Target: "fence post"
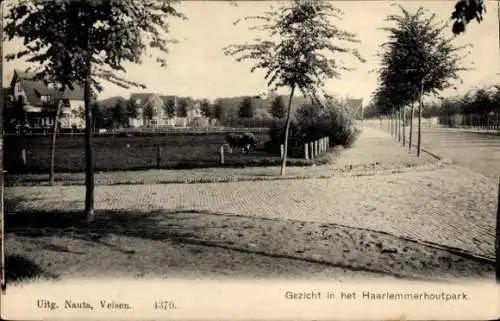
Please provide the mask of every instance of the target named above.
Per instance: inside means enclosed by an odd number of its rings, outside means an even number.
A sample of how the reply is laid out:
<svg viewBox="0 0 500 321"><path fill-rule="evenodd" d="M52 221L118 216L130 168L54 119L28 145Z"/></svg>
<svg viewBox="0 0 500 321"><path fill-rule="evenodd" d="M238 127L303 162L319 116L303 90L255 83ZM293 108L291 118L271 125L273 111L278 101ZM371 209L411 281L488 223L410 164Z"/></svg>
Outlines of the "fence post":
<svg viewBox="0 0 500 321"><path fill-rule="evenodd" d="M309 158L308 148L308 144L306 142L304 145L305 159L308 160Z"/></svg>
<svg viewBox="0 0 500 321"><path fill-rule="evenodd" d="M310 153L311 159L315 158L316 155L314 153L313 143L311 142L308 143L310 149Z"/></svg>
<svg viewBox="0 0 500 321"><path fill-rule="evenodd" d="M283 159L284 155L284 146L282 143L280 146L280 151L281 159Z"/></svg>
<svg viewBox="0 0 500 321"><path fill-rule="evenodd" d="M162 148L158 145L157 144L156 151L156 167L159 168L161 163L161 152Z"/></svg>
<svg viewBox="0 0 500 321"><path fill-rule="evenodd" d="M220 148L220 163L223 164L224 164L224 148L223 144Z"/></svg>
<svg viewBox="0 0 500 321"><path fill-rule="evenodd" d="M25 166L26 166L27 162L26 152L26 148L22 148L21 153L21 157L22 165Z"/></svg>

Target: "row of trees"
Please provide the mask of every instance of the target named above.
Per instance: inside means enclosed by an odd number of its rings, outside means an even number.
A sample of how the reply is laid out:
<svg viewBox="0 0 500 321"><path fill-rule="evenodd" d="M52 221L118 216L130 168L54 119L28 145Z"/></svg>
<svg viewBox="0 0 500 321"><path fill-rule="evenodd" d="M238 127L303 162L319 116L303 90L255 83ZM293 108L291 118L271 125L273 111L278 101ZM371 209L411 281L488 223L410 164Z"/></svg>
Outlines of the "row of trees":
<svg viewBox="0 0 500 321"><path fill-rule="evenodd" d="M455 115L459 114L468 115L474 114L475 115L481 115L485 116L492 113L500 114L500 87L496 86L496 90L489 91L484 89L480 89L473 93L465 95L461 97L443 99L442 101L431 104L423 111L423 117L434 117Z"/></svg>
<svg viewBox="0 0 500 321"><path fill-rule="evenodd" d="M236 118L241 119L253 119L255 118L263 120L280 119L285 116L285 106L281 97L277 95L269 104L266 100L258 106L252 97L244 97L238 104L217 100L213 103L205 99L200 101L200 107L202 115L211 119L217 119L223 124L230 125L232 120ZM111 101L105 101L92 104L92 110L95 128L128 127L129 119L138 117L137 107L132 101L123 99L114 99ZM175 116L182 117L186 117L189 102L188 99L179 98L177 107L173 99L165 102L163 111L165 115L170 118ZM144 118L150 119L156 114L149 104L143 111Z"/></svg>
<svg viewBox="0 0 500 321"><path fill-rule="evenodd" d="M422 117L426 118L433 117L442 117L459 114L468 115L487 115L493 113L500 114L500 86L494 86L489 90L482 88L474 92L462 96L440 99L442 100L427 103L422 111ZM375 118L387 114L382 110L380 110L373 104L366 107L364 113L365 118Z"/></svg>
<svg viewBox="0 0 500 321"><path fill-rule="evenodd" d="M373 97L373 102L377 111L382 114L397 114L397 120L406 121L406 107L410 105L410 150L412 145L414 106L418 103L418 120L417 155L420 156L421 130L421 120L424 102L424 96L430 94L436 94L442 90L453 86L453 82L459 79L459 73L469 69L461 66L462 60L466 54L461 53L467 46L456 47L453 42L453 38L444 36L448 27L446 23L437 20L435 13L426 17L426 10L421 7L415 12L410 12L401 6L399 6L401 14L389 15L386 20L394 26L384 28L389 34L389 40L382 45L383 50L381 57L381 67L379 73L379 85Z"/></svg>
<svg viewBox="0 0 500 321"><path fill-rule="evenodd" d="M95 126L97 128L127 127L129 123L129 119L138 117L138 106L130 100L126 100L120 97L120 98L113 99L100 102L94 102L91 107ZM185 117L187 114L190 98L180 98L176 107L174 99L170 99L164 102L164 108L163 113L170 118L176 116L181 117ZM147 119L152 119L155 115L155 111L151 105L146 105L143 111L143 116Z"/></svg>

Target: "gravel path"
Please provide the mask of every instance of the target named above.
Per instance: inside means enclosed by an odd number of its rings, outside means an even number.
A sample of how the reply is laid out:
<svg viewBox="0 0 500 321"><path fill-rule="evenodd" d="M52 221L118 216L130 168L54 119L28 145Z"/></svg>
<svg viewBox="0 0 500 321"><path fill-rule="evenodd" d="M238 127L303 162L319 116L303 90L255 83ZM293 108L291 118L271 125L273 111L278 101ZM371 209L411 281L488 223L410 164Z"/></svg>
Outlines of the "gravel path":
<svg viewBox="0 0 500 321"><path fill-rule="evenodd" d="M181 211L205 211L210 213L252 216L263 218L284 219L336 224L384 232L397 236L411 238L458 248L478 255L494 258L495 220L497 193L495 183L481 175L457 166L449 166L437 170L425 172L414 172L382 176L344 177L280 181L192 184L96 186L96 208L103 210L150 211L154 210ZM8 212L24 211L75 210L83 208L84 190L83 186L65 186L39 187L12 187L5 190L6 208Z"/></svg>

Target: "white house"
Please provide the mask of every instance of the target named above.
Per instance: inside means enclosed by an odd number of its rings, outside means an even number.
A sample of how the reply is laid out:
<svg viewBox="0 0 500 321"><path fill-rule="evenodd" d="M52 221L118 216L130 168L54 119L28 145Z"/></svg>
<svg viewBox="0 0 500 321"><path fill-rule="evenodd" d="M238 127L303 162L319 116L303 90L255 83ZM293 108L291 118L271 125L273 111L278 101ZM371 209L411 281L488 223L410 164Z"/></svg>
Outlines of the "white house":
<svg viewBox="0 0 500 321"><path fill-rule="evenodd" d="M85 128L83 109L84 111L84 97L83 88L75 85L73 90L67 89L62 92L53 85L43 80L37 80L34 73L23 72L15 69L13 78L11 82L11 101L18 102L22 101L23 109L20 114L24 114L24 121L28 123L31 128L47 128L53 126L58 106L62 107L59 118L61 129L78 128ZM12 103L9 108L20 108L21 104ZM16 121L22 121L18 119Z"/></svg>

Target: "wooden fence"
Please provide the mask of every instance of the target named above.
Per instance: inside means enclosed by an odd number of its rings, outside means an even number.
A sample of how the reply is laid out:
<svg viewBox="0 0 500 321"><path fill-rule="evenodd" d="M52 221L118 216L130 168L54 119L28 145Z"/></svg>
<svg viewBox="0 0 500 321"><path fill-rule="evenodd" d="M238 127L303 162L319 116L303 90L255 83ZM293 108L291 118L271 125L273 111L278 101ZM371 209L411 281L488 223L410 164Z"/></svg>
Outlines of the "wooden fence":
<svg viewBox="0 0 500 321"><path fill-rule="evenodd" d="M106 136L117 136L126 134L135 135L148 135L161 134L166 135L173 134L212 134L235 133L243 133L247 132L258 133L268 133L269 128L258 127L254 128L228 127L141 127L137 128L112 129L101 131L95 131L93 135ZM61 132L57 135L66 136L73 136L84 135L84 131L80 132ZM48 131L46 132L35 132L29 135L34 136L46 136L53 135ZM21 134L11 133L3 133L7 136L18 136Z"/></svg>
<svg viewBox="0 0 500 321"><path fill-rule="evenodd" d="M327 151L330 145L329 144L329 137L324 137L317 140L312 141L304 144L304 158L307 160L316 158L318 156L323 153ZM282 159L284 155L284 146L283 143L280 147L280 155Z"/></svg>
<svg viewBox="0 0 500 321"><path fill-rule="evenodd" d="M484 115L470 114L460 114L426 118L421 118L421 124L423 128L454 128L473 131L482 132L500 135L500 113L495 114ZM393 133L398 125L398 120L393 117L379 117L377 118L367 119L363 122L368 126L385 130ZM415 128L418 124L418 118L414 117L413 127ZM410 122L407 116L406 127L410 126Z"/></svg>

